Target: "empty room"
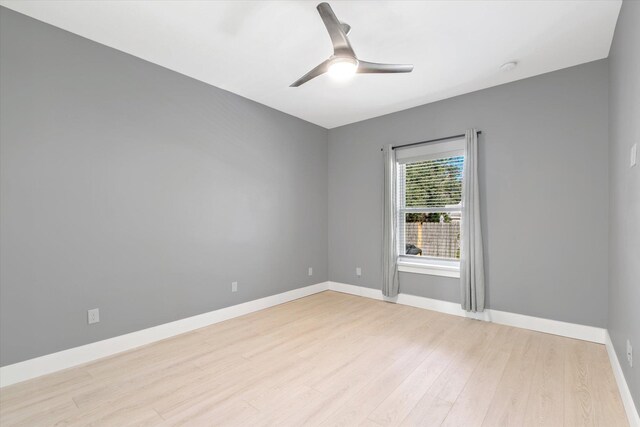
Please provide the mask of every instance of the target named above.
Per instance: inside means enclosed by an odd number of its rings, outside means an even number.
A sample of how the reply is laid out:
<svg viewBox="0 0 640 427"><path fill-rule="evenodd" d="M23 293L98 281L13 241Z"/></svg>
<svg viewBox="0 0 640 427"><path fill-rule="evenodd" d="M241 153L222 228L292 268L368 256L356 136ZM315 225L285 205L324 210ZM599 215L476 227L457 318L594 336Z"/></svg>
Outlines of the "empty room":
<svg viewBox="0 0 640 427"><path fill-rule="evenodd" d="M460 426L567 426L640 427L640 355L640 287L640 0L279 1L75 0L0 0L0 426Z"/></svg>

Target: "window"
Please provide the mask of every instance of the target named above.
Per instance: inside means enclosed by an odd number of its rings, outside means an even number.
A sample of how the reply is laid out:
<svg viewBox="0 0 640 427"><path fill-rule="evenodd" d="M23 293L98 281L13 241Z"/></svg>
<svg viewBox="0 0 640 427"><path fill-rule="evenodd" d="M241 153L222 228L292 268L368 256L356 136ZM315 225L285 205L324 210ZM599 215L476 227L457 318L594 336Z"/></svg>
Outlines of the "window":
<svg viewBox="0 0 640 427"><path fill-rule="evenodd" d="M403 149L399 149L396 155L398 163L397 173L398 215L399 270L403 271L452 277L459 277L461 204L464 157L464 140L442 142Z"/></svg>

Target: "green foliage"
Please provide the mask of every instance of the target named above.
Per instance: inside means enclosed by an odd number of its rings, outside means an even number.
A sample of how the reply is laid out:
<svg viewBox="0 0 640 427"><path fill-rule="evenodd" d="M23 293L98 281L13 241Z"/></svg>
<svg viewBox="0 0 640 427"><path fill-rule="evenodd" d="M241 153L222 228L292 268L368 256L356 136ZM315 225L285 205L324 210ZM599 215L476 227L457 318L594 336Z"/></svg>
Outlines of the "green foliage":
<svg viewBox="0 0 640 427"><path fill-rule="evenodd" d="M461 200L462 186L463 156L454 157L407 164L405 168L405 202L407 207L441 207L459 204ZM411 213L406 216L406 222L440 222L440 216L444 215L444 222L451 222L449 215L445 213Z"/></svg>
<svg viewBox="0 0 640 427"><path fill-rule="evenodd" d="M451 219L448 213L407 213L406 216L406 222L418 222L423 223L427 222L434 223L440 223L440 217L443 216L445 223L450 223Z"/></svg>

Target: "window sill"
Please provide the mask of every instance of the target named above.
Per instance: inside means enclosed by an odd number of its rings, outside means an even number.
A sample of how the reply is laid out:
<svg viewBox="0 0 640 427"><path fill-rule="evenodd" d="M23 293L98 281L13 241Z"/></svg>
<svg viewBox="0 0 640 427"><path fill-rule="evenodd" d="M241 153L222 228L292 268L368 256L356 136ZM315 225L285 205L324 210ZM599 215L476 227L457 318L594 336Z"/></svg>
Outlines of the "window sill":
<svg viewBox="0 0 640 427"><path fill-rule="evenodd" d="M455 278L460 278L460 272L459 265L445 265L437 263L413 262L405 260L398 260L398 271L419 274L431 275Z"/></svg>

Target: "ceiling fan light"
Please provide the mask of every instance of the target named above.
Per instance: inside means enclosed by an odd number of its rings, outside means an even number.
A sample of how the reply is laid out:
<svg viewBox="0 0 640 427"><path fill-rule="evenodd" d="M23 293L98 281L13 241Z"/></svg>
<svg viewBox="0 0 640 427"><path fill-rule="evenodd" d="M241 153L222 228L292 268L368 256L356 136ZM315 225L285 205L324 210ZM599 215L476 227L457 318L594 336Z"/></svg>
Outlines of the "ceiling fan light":
<svg viewBox="0 0 640 427"><path fill-rule="evenodd" d="M358 65L357 60L348 58L343 58L345 59L336 60L329 66L328 73L331 77L340 80L345 80L351 77L356 73Z"/></svg>

